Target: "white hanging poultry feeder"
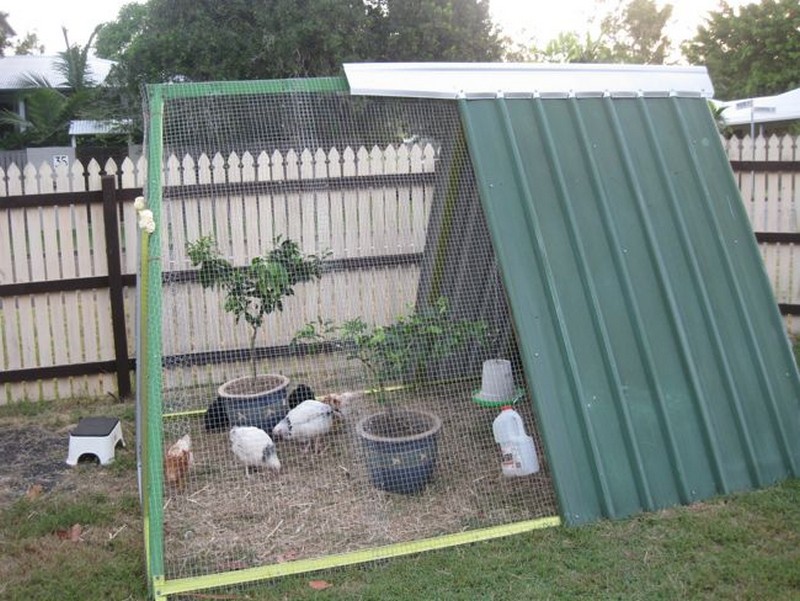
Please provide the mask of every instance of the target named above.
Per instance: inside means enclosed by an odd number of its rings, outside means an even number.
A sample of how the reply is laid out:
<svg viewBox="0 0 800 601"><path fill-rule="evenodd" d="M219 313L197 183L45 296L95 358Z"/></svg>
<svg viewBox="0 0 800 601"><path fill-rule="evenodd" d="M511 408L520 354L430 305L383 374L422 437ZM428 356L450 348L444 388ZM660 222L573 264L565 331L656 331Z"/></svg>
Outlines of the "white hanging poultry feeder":
<svg viewBox="0 0 800 601"><path fill-rule="evenodd" d="M473 392L472 400L483 407L498 407L515 404L523 394L523 389L515 388L510 361L505 359L491 359L483 362L481 390Z"/></svg>

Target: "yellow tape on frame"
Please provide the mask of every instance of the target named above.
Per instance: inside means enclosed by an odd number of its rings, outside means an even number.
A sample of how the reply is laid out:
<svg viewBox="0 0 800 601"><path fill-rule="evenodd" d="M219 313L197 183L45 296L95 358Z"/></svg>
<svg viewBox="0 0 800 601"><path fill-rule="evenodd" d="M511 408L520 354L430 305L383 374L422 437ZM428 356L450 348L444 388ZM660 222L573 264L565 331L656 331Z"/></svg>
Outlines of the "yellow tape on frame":
<svg viewBox="0 0 800 601"><path fill-rule="evenodd" d="M554 516L510 524L458 533L431 538L316 558L191 578L161 581L157 585L156 595L159 599L174 594L246 583L273 578L340 567L424 552L493 539L561 525L560 517Z"/></svg>

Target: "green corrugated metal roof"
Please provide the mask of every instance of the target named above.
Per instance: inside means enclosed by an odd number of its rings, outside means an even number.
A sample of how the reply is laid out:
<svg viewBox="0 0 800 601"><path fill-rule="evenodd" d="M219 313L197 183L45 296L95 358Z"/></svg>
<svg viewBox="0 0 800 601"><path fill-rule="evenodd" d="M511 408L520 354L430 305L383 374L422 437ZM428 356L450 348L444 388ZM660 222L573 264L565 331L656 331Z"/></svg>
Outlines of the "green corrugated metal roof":
<svg viewBox="0 0 800 601"><path fill-rule="evenodd" d="M575 524L603 517L618 517L766 485L800 472L800 381L757 246L707 105L703 98L601 97L546 99L534 98L460 100L460 109L484 208L514 316L522 355L565 519Z"/></svg>

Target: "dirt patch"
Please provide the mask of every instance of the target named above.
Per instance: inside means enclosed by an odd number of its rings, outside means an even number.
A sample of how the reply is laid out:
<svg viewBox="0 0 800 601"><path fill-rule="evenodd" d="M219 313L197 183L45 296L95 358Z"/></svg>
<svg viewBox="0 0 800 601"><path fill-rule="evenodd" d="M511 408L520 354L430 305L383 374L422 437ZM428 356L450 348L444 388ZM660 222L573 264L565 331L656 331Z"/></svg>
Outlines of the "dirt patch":
<svg viewBox="0 0 800 601"><path fill-rule="evenodd" d="M39 494L64 491L69 492L99 492L114 494L135 491L135 433L132 424L122 420L123 436L128 447L118 446L115 455L115 464L100 466L95 457L86 456L74 467L67 465L70 432L78 425L69 408L55 408L44 415L0 417L0 506L6 507L24 496L35 487ZM119 404L108 407L102 406L81 413L112 416L130 409L128 405ZM119 478L123 470L130 472L123 478Z"/></svg>
<svg viewBox="0 0 800 601"><path fill-rule="evenodd" d="M0 485L0 503L7 504L25 494L32 487L39 484L45 492L54 488L67 474L70 468L65 462L68 450L69 430L49 430L36 425L18 422L13 424L0 424Z"/></svg>

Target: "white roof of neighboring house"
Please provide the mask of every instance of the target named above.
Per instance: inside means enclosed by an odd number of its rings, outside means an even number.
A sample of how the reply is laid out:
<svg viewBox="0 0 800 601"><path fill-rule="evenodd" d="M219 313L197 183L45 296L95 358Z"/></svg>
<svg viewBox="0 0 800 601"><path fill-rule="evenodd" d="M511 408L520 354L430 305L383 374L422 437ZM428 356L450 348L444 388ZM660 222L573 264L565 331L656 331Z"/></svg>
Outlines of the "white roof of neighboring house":
<svg viewBox="0 0 800 601"><path fill-rule="evenodd" d="M721 116L728 126L795 120L800 120L800 87L779 95L759 97L722 102L715 102L716 107L726 107Z"/></svg>
<svg viewBox="0 0 800 601"><path fill-rule="evenodd" d="M57 55L18 55L14 56L0 57L0 90L15 90L27 87L21 84L21 79L27 74L33 74L45 78L52 85L56 87L66 87L66 82L55 66L59 58ZM100 84L104 82L115 62L110 60L90 56L88 60L90 75L96 84Z"/></svg>
<svg viewBox="0 0 800 601"><path fill-rule="evenodd" d="M69 136L94 135L125 133L132 123L130 119L122 120L74 120L70 121Z"/></svg>

